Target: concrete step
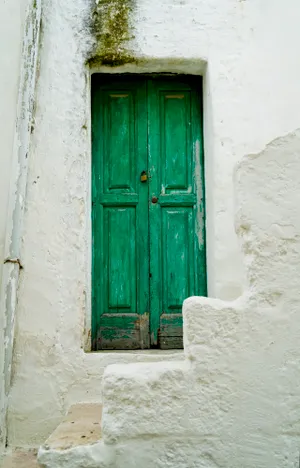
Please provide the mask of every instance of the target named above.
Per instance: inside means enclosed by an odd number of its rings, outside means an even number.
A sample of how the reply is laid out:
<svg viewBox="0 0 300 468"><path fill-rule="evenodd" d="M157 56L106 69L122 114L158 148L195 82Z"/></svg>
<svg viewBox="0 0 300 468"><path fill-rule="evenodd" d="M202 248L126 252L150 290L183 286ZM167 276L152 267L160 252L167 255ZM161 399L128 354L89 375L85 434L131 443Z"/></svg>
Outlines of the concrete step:
<svg viewBox="0 0 300 468"><path fill-rule="evenodd" d="M77 404L71 407L66 417L39 449L38 460L41 466L48 468L69 468L93 467L95 462L94 457L98 458L97 454L101 449L102 444L101 437L101 428L102 404ZM98 462L97 466L107 465Z"/></svg>
<svg viewBox="0 0 300 468"><path fill-rule="evenodd" d="M98 404L78 404L71 407L67 415L60 425L55 430L46 441L43 447L46 449L65 450L82 445L89 445L101 440L101 427L102 405Z"/></svg>

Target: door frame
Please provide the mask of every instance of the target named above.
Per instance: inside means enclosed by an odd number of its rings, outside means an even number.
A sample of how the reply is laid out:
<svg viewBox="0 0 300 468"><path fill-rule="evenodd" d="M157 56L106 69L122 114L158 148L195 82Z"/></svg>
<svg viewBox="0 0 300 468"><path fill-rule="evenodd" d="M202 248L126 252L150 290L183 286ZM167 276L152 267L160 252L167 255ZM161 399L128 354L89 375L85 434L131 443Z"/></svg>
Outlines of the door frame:
<svg viewBox="0 0 300 468"><path fill-rule="evenodd" d="M159 78L162 77L175 78L181 75L197 82L200 89L199 97L201 109L202 125L201 129L203 146L202 148L203 186L203 199L206 202L206 184L208 176L212 171L208 172L205 155L207 152L206 147L212 143L210 138L206 136L207 132L211 135L211 127L207 121L211 122L211 107L207 102L206 63L200 59L191 60L187 59L182 60L180 65L176 64L176 66L170 61L166 62L163 58L153 62L153 60L145 61L145 63L116 69L105 66L96 67L92 69L86 65L86 120L82 127L87 136L88 146L88 162L87 195L86 202L88 207L85 221L87 230L86 245L86 276L87 280L83 292L83 304L85 309L84 320L84 330L82 347L86 353L92 351L91 333L92 317L92 257L93 253L92 246L92 162L91 114L91 76L94 74L114 77L125 78L126 76L139 79L153 77ZM207 261L208 255L208 246L212 247L211 242L207 242L207 236L205 239L205 264L207 289L209 293L209 288L212 265ZM204 222L205 232L208 233L207 222L207 212L205 212ZM211 224L213 218L209 215L209 232L213 227ZM209 203L211 206L212 200L209 196ZM207 211L209 211L206 203L205 204Z"/></svg>

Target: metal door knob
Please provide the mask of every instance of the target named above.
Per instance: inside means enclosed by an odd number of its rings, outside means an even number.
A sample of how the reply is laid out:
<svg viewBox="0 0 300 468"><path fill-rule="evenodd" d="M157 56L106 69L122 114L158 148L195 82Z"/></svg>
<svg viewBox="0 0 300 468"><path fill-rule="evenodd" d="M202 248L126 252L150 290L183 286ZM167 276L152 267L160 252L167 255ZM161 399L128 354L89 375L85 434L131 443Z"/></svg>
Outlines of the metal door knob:
<svg viewBox="0 0 300 468"><path fill-rule="evenodd" d="M158 202L158 198L154 196L152 198L152 203L155 204Z"/></svg>

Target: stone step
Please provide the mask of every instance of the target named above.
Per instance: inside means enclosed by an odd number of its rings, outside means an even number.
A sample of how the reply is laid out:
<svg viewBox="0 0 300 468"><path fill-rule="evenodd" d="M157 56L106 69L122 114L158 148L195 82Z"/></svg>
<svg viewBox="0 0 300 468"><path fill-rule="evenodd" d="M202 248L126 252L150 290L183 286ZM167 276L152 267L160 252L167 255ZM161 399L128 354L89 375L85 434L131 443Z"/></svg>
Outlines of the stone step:
<svg viewBox="0 0 300 468"><path fill-rule="evenodd" d="M91 446L101 443L101 428L102 404L89 404L86 403L73 405L65 418L54 431L46 441L39 449L38 460L42 467L77 467L81 466L84 459L89 457L91 450Z"/></svg>
<svg viewBox="0 0 300 468"><path fill-rule="evenodd" d="M102 405L98 404L76 404L71 407L67 415L60 425L55 430L46 441L44 445L44 449L66 450L79 445L86 445L95 443L101 439L101 427Z"/></svg>

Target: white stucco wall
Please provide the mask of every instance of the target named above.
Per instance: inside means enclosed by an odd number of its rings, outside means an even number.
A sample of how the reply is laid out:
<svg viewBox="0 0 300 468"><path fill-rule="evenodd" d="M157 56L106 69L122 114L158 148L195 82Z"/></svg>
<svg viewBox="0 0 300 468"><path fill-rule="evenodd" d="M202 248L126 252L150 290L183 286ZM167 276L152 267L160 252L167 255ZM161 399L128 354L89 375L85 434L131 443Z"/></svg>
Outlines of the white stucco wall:
<svg viewBox="0 0 300 468"><path fill-rule="evenodd" d="M6 234L8 210L8 204L10 193L10 189L16 121L19 84L24 23L27 0L0 0L0 7L0 118L0 163L1 167L0 176L0 292L3 269L3 264L5 255L4 251ZM5 395L4 384L5 380L4 351L5 342L4 335L4 329L6 321L5 312L5 304L0 299L0 452L6 438L5 429Z"/></svg>
<svg viewBox="0 0 300 468"><path fill-rule="evenodd" d="M34 131L32 135L27 196L23 235L22 263L23 267L19 295L13 376L9 415L9 442L13 445L36 445L43 441L60 420L62 414L72 402L101 400L101 380L104 367L109 363L131 362L163 358L140 353L109 353L87 354L83 351L89 330L90 260L90 131L88 69L84 66L91 40L89 28L90 4L89 0L44 0L39 74ZM166 1L139 0L132 18L135 26L134 54L145 59L143 66L151 70L190 72L204 74L204 123L206 179L208 284L210 295L229 300L238 297L243 290L244 270L234 227L233 167L245 154L257 152L273 139L298 127L300 120L300 64L295 58L300 37L299 27L300 7L297 0L290 0L288 7L279 0L213 0L209 2L202 0ZM126 70L143 70L142 66L127 66Z"/></svg>
<svg viewBox="0 0 300 468"><path fill-rule="evenodd" d="M20 72L20 64L23 36L23 29L27 0L10 1L0 0L0 20L1 24L0 33L0 83L1 97L0 120L1 160L0 187L0 255L2 260L4 248L6 230L7 206L9 195L10 174L13 146L17 108L18 91Z"/></svg>
<svg viewBox="0 0 300 468"><path fill-rule="evenodd" d="M183 304L185 362L140 363L108 366L103 377L102 439L96 444L61 450L50 444L40 448L39 457L45 467L84 468L139 468L219 468L298 468L300 427L298 382L300 377L299 351L300 325L300 293L299 289L300 239L299 201L300 187L299 170L300 130L271 142L261 153L243 158L237 169L235 186L237 192L239 209L236 219L236 229L240 239L247 272L248 288L244 295L235 301L229 302L209 298L191 297Z"/></svg>
<svg viewBox="0 0 300 468"><path fill-rule="evenodd" d="M103 377L102 440L94 445L80 446L64 450L47 444L39 450L39 458L45 468L65 467L118 468L192 468L299 468L299 441L300 429L299 404L300 352L299 348L300 330L300 293L299 289L300 239L299 201L300 187L299 170L300 130L270 143L260 154L245 157L239 165L236 175L236 185L239 208L236 223L247 271L248 289L237 301L228 302L217 299L193 297L186 300L183 305L185 362L140 363L108 366Z"/></svg>

